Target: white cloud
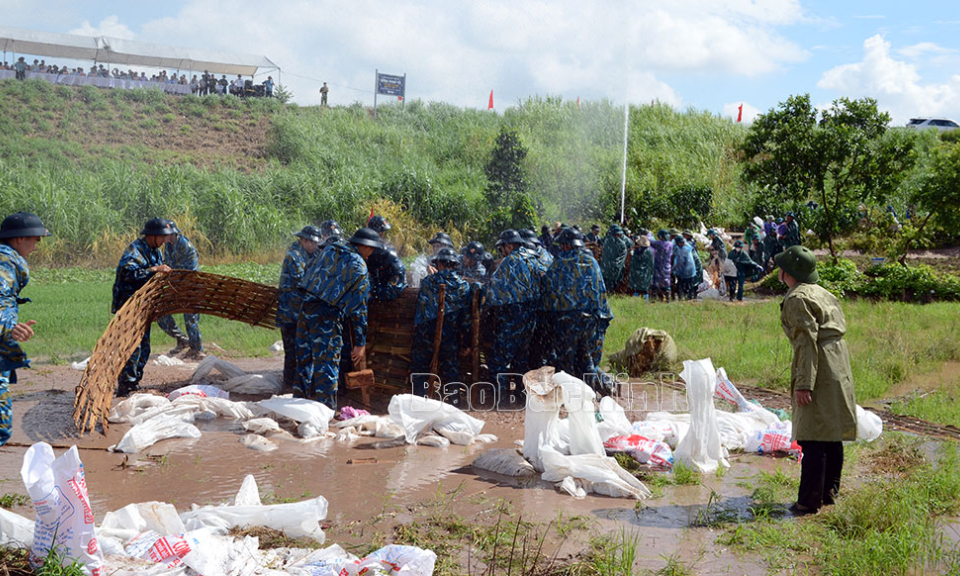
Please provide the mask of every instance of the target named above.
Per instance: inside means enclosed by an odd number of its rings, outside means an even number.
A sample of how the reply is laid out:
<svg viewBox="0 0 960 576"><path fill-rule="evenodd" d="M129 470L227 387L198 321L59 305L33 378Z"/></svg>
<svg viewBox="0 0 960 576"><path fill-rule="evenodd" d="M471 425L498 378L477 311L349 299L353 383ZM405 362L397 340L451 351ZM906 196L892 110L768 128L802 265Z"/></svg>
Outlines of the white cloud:
<svg viewBox="0 0 960 576"><path fill-rule="evenodd" d="M934 54L939 55L956 53L956 50L943 47L931 42L922 42L914 45L905 47L897 50L898 53L908 58L915 59L920 58L928 54Z"/></svg>
<svg viewBox="0 0 960 576"><path fill-rule="evenodd" d="M282 73L280 81L292 88L301 104L315 104L320 80L331 83L330 103L345 104L358 100L371 104L374 70L408 75L408 97L484 107L490 89L496 90L497 102L512 102L536 94L648 102L652 98L678 106L682 100L662 76L678 72L754 77L807 58L807 52L778 34L777 27L803 22L804 16L798 0L686 0L668 3L640 0L628 3L617 0L490 0L468 3L452 3L440 0L394 1L388 10L376 0L356 0L352 2L281 0L265 3L255 0L235 0L226 11L219 0L188 0L176 15L144 24L139 39L167 44L264 54L293 74Z"/></svg>
<svg viewBox="0 0 960 576"><path fill-rule="evenodd" d="M103 19L97 27L92 26L88 20L83 21L80 27L70 30L69 33L87 36L105 36L123 39L133 39L135 35L126 25L121 23L116 15L112 15Z"/></svg>
<svg viewBox="0 0 960 576"><path fill-rule="evenodd" d="M923 83L914 65L892 58L890 54L891 45L880 34L867 39L864 43L864 59L860 62L838 66L824 73L817 85L822 88L832 90L843 96L856 98L866 96L875 98L881 108L891 113L895 125L902 124L911 117L944 114L960 107L960 76L956 75L944 83Z"/></svg>
<svg viewBox="0 0 960 576"><path fill-rule="evenodd" d="M739 107L743 106L742 111L741 122L748 125L753 123L753 122L762 112L761 110L745 102L739 102L735 103L727 103L723 104L721 115L736 120L740 112Z"/></svg>

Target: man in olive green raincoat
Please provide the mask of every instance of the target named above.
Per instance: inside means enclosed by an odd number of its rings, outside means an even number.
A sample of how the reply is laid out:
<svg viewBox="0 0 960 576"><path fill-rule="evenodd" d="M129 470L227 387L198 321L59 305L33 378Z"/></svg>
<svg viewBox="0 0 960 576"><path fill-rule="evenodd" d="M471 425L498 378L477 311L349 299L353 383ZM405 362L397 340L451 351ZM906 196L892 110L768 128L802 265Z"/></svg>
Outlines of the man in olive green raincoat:
<svg viewBox="0 0 960 576"><path fill-rule="evenodd" d="M602 246L601 264L601 270L608 293L613 293L622 280L628 250L624 240L623 230L619 225L615 224L609 227Z"/></svg>
<svg viewBox="0 0 960 576"><path fill-rule="evenodd" d="M775 261L780 270L779 279L790 287L781 306L781 325L794 351L791 373L793 435L803 452L798 500L790 509L797 515L815 513L821 506L832 504L839 489L843 463L843 441L855 440L857 428L854 389L848 349L843 337L846 331L845 319L837 298L817 284L816 257L804 246L794 246L775 256Z"/></svg>

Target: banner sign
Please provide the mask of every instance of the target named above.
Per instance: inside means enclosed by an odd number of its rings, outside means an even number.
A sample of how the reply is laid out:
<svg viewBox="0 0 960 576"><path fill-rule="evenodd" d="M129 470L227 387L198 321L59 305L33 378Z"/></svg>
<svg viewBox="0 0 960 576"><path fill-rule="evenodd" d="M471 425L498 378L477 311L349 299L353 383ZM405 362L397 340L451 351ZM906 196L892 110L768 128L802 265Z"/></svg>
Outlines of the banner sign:
<svg viewBox="0 0 960 576"><path fill-rule="evenodd" d="M405 96L405 76L400 76L377 73L377 94L401 97Z"/></svg>

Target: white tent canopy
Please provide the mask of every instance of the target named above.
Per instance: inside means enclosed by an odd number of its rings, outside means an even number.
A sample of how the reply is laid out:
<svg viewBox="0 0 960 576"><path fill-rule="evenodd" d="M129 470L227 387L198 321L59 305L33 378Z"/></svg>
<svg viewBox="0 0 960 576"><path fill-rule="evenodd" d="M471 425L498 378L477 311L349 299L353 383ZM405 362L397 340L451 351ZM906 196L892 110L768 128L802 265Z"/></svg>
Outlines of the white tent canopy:
<svg viewBox="0 0 960 576"><path fill-rule="evenodd" d="M68 58L128 66L145 66L159 68L200 71L204 70L224 74L252 76L260 69L279 70L278 66L266 57L189 48L181 48L108 37L93 37L0 27L0 45L5 53L29 54L35 56Z"/></svg>

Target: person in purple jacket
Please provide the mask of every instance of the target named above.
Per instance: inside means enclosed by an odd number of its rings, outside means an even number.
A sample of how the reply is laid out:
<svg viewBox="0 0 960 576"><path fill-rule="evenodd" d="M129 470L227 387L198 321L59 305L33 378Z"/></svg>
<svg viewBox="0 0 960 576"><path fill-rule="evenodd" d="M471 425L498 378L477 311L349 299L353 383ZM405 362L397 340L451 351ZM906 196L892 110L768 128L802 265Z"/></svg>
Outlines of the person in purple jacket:
<svg viewBox="0 0 960 576"><path fill-rule="evenodd" d="M668 231L661 229L657 232L657 240L651 241L651 247L654 251L654 275L653 282L650 289L652 297L664 301L670 301L671 277L674 244L669 239Z"/></svg>

